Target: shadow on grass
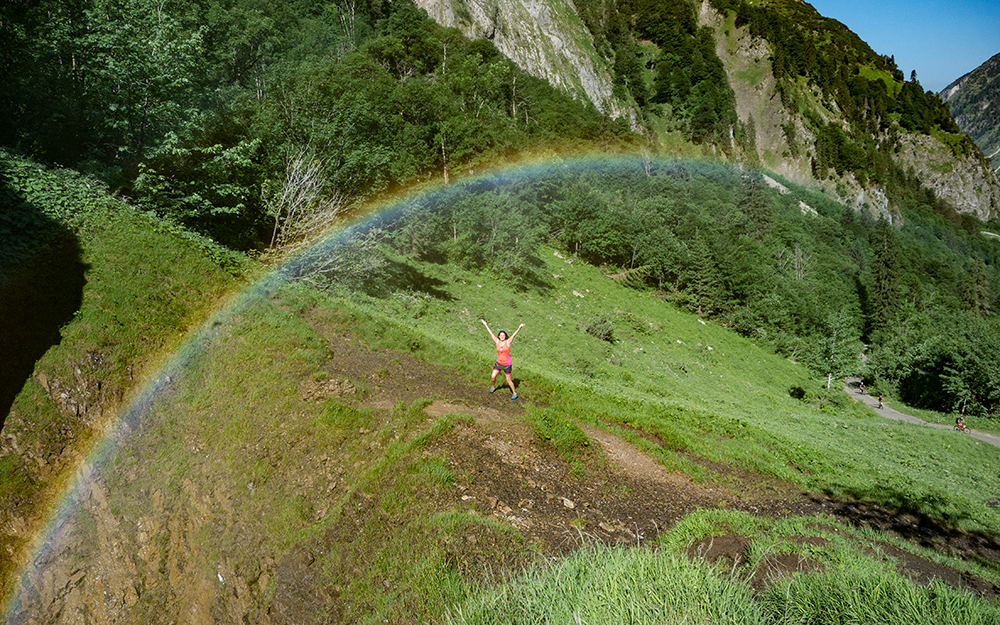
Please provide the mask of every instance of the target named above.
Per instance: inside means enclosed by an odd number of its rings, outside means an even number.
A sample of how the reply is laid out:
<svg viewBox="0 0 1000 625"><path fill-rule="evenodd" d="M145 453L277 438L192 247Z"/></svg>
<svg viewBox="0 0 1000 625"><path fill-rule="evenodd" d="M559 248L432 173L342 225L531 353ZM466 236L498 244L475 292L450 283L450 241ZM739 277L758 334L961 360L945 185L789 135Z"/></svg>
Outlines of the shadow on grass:
<svg viewBox="0 0 1000 625"><path fill-rule="evenodd" d="M428 276L411 265L393 260L389 260L385 272L385 278L379 283L366 284L365 288L368 295L382 297L396 291L407 291L424 293L436 299L443 301L451 301L455 298L449 293L441 288L447 284L443 280Z"/></svg>
<svg viewBox="0 0 1000 625"><path fill-rule="evenodd" d="M937 551L954 554L964 559L972 560L987 568L1000 573L1000 541L995 537L979 532L971 532L958 529L951 522L959 519L947 519L939 520L931 516L925 506L896 497L884 505L867 504L860 501L839 500L816 495L811 498L825 507L830 513L855 525L894 534L907 541Z"/></svg>
<svg viewBox="0 0 1000 625"><path fill-rule="evenodd" d="M46 216L13 188L3 171L0 171L0 429L4 423L15 399L32 373L36 362L53 346L61 341L60 328L71 320L81 305L86 266L81 260L82 252L78 239L68 228Z"/></svg>

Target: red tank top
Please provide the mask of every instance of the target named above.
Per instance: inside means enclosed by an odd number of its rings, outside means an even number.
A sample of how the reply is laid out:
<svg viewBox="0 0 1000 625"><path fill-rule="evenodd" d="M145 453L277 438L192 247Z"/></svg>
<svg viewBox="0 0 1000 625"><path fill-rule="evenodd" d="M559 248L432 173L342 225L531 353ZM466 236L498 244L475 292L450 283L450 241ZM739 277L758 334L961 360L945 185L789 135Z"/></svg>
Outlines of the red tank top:
<svg viewBox="0 0 1000 625"><path fill-rule="evenodd" d="M497 362L502 365L506 366L511 364L510 347L506 342L497 342Z"/></svg>

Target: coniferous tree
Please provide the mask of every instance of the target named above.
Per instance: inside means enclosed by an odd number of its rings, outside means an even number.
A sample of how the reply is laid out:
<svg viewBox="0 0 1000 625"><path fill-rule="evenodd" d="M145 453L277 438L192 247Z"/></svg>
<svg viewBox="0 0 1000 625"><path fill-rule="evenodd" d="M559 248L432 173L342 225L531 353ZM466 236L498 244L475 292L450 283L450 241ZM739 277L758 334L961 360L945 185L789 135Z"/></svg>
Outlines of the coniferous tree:
<svg viewBox="0 0 1000 625"><path fill-rule="evenodd" d="M966 309L979 317L989 315L991 308L992 293L989 286L989 282L984 263L977 254L973 259L963 285L962 296L962 302Z"/></svg>
<svg viewBox="0 0 1000 625"><path fill-rule="evenodd" d="M690 286L695 312L700 315L712 314L717 308L721 289L721 278L708 242L705 236L699 230L693 242L692 249L693 267L691 273Z"/></svg>
<svg viewBox="0 0 1000 625"><path fill-rule="evenodd" d="M900 299L898 243L892 227L887 220L879 220L871 236L874 255L872 266L873 275L872 294L873 299L871 303L869 324L873 330L885 328L892 322L896 315Z"/></svg>
<svg viewBox="0 0 1000 625"><path fill-rule="evenodd" d="M771 196L762 175L755 171L743 177L737 199L737 205L740 209L749 219L755 235L758 239L762 239L771 226L772 218Z"/></svg>

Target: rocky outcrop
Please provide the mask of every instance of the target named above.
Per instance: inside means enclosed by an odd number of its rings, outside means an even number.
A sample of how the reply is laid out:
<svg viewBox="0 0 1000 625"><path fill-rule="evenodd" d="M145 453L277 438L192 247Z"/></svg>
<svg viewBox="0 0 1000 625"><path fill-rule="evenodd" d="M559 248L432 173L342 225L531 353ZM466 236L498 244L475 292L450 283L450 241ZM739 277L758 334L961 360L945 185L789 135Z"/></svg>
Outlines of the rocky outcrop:
<svg viewBox="0 0 1000 625"><path fill-rule="evenodd" d="M806 183L812 180L808 159L802 158L807 146L812 145L815 137L798 115L794 115L783 106L771 65L772 51L768 41L751 36L747 27L736 28L734 17L725 18L705 0L698 11L698 25L711 28L716 36L716 53L722 61L735 94L737 114L741 122L755 133L756 153L743 155L747 160L755 161L795 182Z"/></svg>
<svg viewBox="0 0 1000 625"><path fill-rule="evenodd" d="M567 0L416 0L417 4L440 24L459 29L465 36L475 39L489 39L506 56L527 72L579 98L591 101L600 112L612 118L626 117L635 130L638 118L634 102L621 100L612 94L613 81L606 62L599 55L592 38L572 4Z"/></svg>
<svg viewBox="0 0 1000 625"><path fill-rule="evenodd" d="M972 214L985 221L1000 210L1000 182L995 174L974 155L956 156L950 148L932 136L905 134L899 139L899 155L905 168L914 168L925 186L933 190L937 196L949 202L959 213Z"/></svg>

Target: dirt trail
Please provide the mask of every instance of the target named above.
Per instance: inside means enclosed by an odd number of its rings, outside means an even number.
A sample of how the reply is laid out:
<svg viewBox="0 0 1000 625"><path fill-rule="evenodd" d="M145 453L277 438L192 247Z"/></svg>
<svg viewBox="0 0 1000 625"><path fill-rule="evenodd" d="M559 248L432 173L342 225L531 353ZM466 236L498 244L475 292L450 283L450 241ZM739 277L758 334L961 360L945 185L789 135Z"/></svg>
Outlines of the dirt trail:
<svg viewBox="0 0 1000 625"><path fill-rule="evenodd" d="M883 408L878 408L878 397L867 394L861 394L858 389L859 378L848 378L844 388L845 392L856 401L860 402L872 409L879 415L889 419L945 430L952 430L954 426L927 422L917 417L899 411L891 407L883 400ZM975 438L996 447L1000 447L1000 437L983 432L967 429L968 433Z"/></svg>

